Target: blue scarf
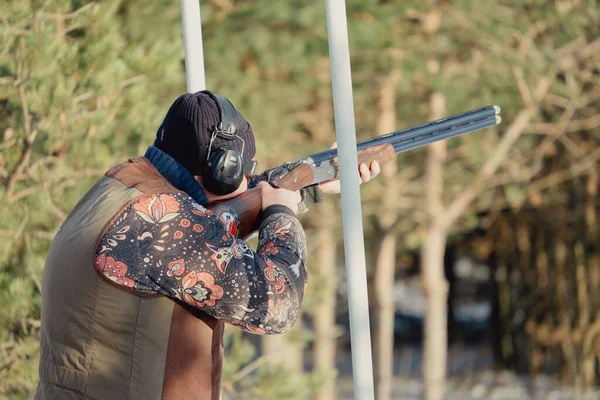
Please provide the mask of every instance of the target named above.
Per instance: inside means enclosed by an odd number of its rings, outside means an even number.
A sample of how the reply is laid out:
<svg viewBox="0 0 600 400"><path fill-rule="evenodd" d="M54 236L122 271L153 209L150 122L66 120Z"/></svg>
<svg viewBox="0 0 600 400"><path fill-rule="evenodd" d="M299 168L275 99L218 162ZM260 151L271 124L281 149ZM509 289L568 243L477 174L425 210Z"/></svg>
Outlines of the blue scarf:
<svg viewBox="0 0 600 400"><path fill-rule="evenodd" d="M205 193L197 181L193 177L189 171L173 158L158 148L151 145L143 156L150 160L150 161L162 176L166 179L176 188L186 193L191 197L200 205L204 205L208 203Z"/></svg>

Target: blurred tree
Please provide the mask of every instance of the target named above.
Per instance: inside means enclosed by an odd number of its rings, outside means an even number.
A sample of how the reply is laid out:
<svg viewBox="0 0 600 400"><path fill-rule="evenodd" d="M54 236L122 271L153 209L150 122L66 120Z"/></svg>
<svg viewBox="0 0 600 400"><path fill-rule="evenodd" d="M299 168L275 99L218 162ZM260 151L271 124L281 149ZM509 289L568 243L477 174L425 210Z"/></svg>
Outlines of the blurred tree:
<svg viewBox="0 0 600 400"><path fill-rule="evenodd" d="M375 251L375 259L373 275L374 304L372 316L375 334L374 341L374 365L377 399L391 399L392 389L394 346L394 324L395 318L394 295L394 289L396 261L397 233L393 228L398 218L398 209L397 202L400 182L397 178L398 171L397 163L393 162L382 166L382 179L386 180L386 185L377 215L377 224L378 228L374 233L378 238L379 243ZM396 122L397 94L396 87L400 78L399 70L395 68L391 70L388 76L381 82L378 95L377 110L378 117L377 132L393 132L396 128Z"/></svg>
<svg viewBox="0 0 600 400"><path fill-rule="evenodd" d="M395 22L396 30L390 28L379 36L379 40L393 42L390 31L401 36L402 72L409 78L400 82L398 89L404 101L399 106L398 119L417 123L433 116L427 114L428 99L436 92L447 98L448 108L445 115L490 103L502 105L505 122L500 128L504 135L501 139L493 132L477 133L448 141L448 154L436 184L431 185L434 194L444 188L437 202L445 206L437 211L438 219L433 226L444 237L471 230L478 225L488 223L480 218L490 211L520 205L526 197L522 191L523 184L542 172L536 136L525 136L538 121L557 115L547 108L558 99L549 90L564 78L564 68L574 68L593 53L594 42L572 54L577 45L586 44L580 40L567 45L587 30L592 36L595 14L592 6L584 2L531 4L509 2L480 4L481 8L473 8L471 2L436 3L432 9L422 3L378 3L380 14L365 14L364 10L355 14L352 26L358 31L364 20L389 21L384 15L402 15ZM409 202L410 215L399 205L399 221L412 221L396 227L402 238L398 247L421 245L423 228L432 221L430 212L423 213L423 189L412 190L411 182L402 181L402 199ZM375 184L366 190L368 200L365 208L370 216L381 204L379 197L386 189ZM443 340L436 336L436 343L441 344L442 350L428 351L430 357L438 357L427 363L441 369L434 380L444 379ZM402 172L406 166L419 167L422 152L415 151L398 157ZM444 238L432 254L437 263L438 281L444 283L443 268ZM554 133L551 139L545 139L545 151L551 148L550 143L563 140L561 125L543 125L539 127ZM382 46L372 46L374 50L364 71L378 71L373 67L378 61L377 52ZM569 112L562 117L563 124L567 124L579 106L571 103ZM445 312L440 312L436 331L445 331ZM360 63L367 63L365 53L354 51ZM355 85L361 85L362 72L355 72ZM429 383L425 370L426 390L435 390L435 385ZM437 286L425 290L438 296L441 292ZM363 30L358 42L367 41L368 34ZM424 273L431 269L429 261L423 260ZM362 112L356 121L368 120L369 116ZM445 308L445 296L440 296L439 306ZM416 176L423 176L424 168L419 168ZM593 77L593 67L584 73ZM567 99L559 99L562 105L569 104ZM592 168L591 159L586 159L588 168ZM590 117L586 122L592 125L596 122ZM439 398L441 392L437 391L432 398ZM424 275L426 287L430 281ZM486 17L481 18L484 9ZM525 23L530 20L538 23Z"/></svg>
<svg viewBox="0 0 600 400"><path fill-rule="evenodd" d="M183 86L180 48L171 44L180 41L178 37L156 36L149 32L141 42L127 42L129 22L121 1L58 1L6 1L0 9L0 20L3 36L0 46L0 133L0 233L4 239L0 248L0 299L3 305L0 315L0 393L13 398L26 398L37 385L38 330L40 278L47 248L55 230L80 197L109 166L139 152L151 139L158 120L171 99ZM159 91L152 90L157 64L162 64L164 73L159 76L169 85Z"/></svg>
<svg viewBox="0 0 600 400"><path fill-rule="evenodd" d="M527 187L516 186L510 208L503 210L502 219L494 218L488 231L489 239L502 244L493 249L491 258L498 268L499 306L501 342L500 351L502 361L508 366L533 373L561 373L565 382L588 388L598 384L600 376L597 360L600 355L598 346L599 316L596 310L600 300L598 294L600 270L597 243L598 180L597 175L600 154L597 147L600 123L598 73L599 59L595 50L600 43L597 31L585 29L570 42L554 52L558 79L553 82L543 108L542 121L530 124L526 129L540 135L539 144L524 151L525 158L538 160L540 173L532 178ZM575 8L564 12L572 18L582 11Z"/></svg>
<svg viewBox="0 0 600 400"><path fill-rule="evenodd" d="M447 307L448 283L444 275L444 254L447 241L448 228L441 223L444 211L442 201L444 186L443 168L447 157L447 143L443 140L428 146L428 153L426 169L425 182L427 209L430 219L421 253L421 271L423 288L426 294L427 304L427 311L424 327L424 355L423 372L425 384L425 399L430 400L435 400L443 398L446 374L447 356ZM446 101L444 96L438 92L432 92L430 99L430 120L436 120L442 118L446 113Z"/></svg>
<svg viewBox="0 0 600 400"><path fill-rule="evenodd" d="M544 44L545 55L538 54L531 45L531 40L552 25L554 30L571 18L575 21L583 17L588 9L586 3L563 11L553 5L533 11L526 7L507 9L493 13L494 17L502 21L501 27L508 28L512 23L504 18L519 19L532 12L538 15L539 25L526 29L518 46L506 41L501 28L498 32L490 31L489 35L482 35L484 41L494 43L483 53L489 64L497 67L489 76L506 83L506 73L515 75L515 84L506 86L507 92L519 93L520 98L515 97L504 115L512 115L514 107L520 107L506 129L504 134L487 158L468 167L475 175L462 171L463 179L454 178L445 182L452 183L442 196L441 165L446 166L441 159L442 150L438 153L432 149L431 162L438 157L437 168L432 167L430 177L437 176L438 182L428 185L431 189L430 198L436 198L433 193L438 192L436 203L431 209L431 229L424 250L423 265L425 288L429 297L434 292L438 298L442 292L444 243L451 229L456 230L458 224L475 211L474 205L488 209L498 206L498 200L485 195L486 189L498 185L498 177L502 177L501 184L505 189L504 207L510 207L522 202L523 196L515 198L515 183L523 179L530 179L540 172L538 161L544 145L534 150L538 156L520 157L523 151L529 148L531 139L521 136L529 131L530 124L544 118L546 98L564 73L571 75L562 57L567 56L573 47L563 45L560 34ZM428 345L429 328L426 323L425 366L426 398L441 398L443 391L438 390L438 383L443 377L442 369L445 364L438 347ZM442 81L441 76L452 73L457 64L461 65L459 56L447 51L436 55L437 60L426 63L436 75L431 81L432 87L454 96L462 94L458 91L447 92L447 84L457 82L448 78ZM451 20L460 24L475 21L476 11L452 7L446 14L453 16ZM449 172L461 165L458 157L460 150L452 145L448 150L453 161ZM439 331L445 331L445 313L441 313L438 318L440 324L436 324L436 346L441 343ZM510 58L512 64L508 69L506 64L491 62L498 56ZM428 276L439 283L436 287L427 277L432 268L438 270L437 277ZM424 29L428 26L427 21L430 15L417 14L421 19ZM432 304L428 309L427 322L434 317ZM564 279L564 269L557 274L558 282ZM560 24L554 15L557 11L563 14ZM429 379L428 371L431 367L438 371ZM445 308L445 300L439 300L437 309ZM434 64L441 59L446 61L438 69ZM561 130L554 130L556 140L562 135ZM427 242L432 246L437 242L437 247L427 247ZM448 202L449 206L443 207L443 202ZM439 28L442 34L444 25ZM520 174L510 173L519 170ZM428 361L433 356L436 360Z"/></svg>
<svg viewBox="0 0 600 400"><path fill-rule="evenodd" d="M314 339L312 359L315 373L326 376L334 374L336 367L336 339L338 332L336 325L336 290L340 280L336 272L337 262L337 244L334 219L330 217L326 220L320 221L320 225L315 230L316 241L315 246L317 254L318 268L313 268L313 282L310 290L315 301L311 311L314 328ZM316 399L325 400L336 398L336 389L333 382L329 382L316 393ZM320 207L326 207L325 213L333 215L333 206L329 204L324 204Z"/></svg>

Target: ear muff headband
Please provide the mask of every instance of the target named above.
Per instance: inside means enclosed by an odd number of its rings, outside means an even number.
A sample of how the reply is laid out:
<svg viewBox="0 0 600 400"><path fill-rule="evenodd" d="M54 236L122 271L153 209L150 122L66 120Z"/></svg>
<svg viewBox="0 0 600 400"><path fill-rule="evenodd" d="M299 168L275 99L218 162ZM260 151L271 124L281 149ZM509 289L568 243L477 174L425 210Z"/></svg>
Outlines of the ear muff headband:
<svg viewBox="0 0 600 400"><path fill-rule="evenodd" d="M216 95L209 91L204 91L214 100L219 109L220 121L212 134L207 155L207 166L204 173L205 178L204 183L210 191L218 195L223 195L231 193L239 187L244 177L244 165L243 154L245 146L245 142L241 137L237 135L237 112L231 102L223 96ZM242 141L242 153L232 147L226 145L219 149L212 150L213 143L217 135L229 139Z"/></svg>

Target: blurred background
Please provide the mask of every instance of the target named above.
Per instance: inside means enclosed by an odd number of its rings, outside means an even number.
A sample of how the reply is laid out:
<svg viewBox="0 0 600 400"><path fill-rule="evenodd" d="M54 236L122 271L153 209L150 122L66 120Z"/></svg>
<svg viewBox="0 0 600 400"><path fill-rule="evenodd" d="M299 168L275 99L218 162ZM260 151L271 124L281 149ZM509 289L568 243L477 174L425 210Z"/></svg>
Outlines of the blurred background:
<svg viewBox="0 0 600 400"><path fill-rule="evenodd" d="M377 179L361 187L367 259L376 390L378 399L565 399L600 398L600 246L599 239L600 79L600 11L595 0L469 0L439 1L347 0L357 136L360 140L489 104L501 106L503 122L498 126L402 154ZM84 192L112 165L145 152L172 101L186 90L180 2L169 0L1 0L0 17L0 399L29 399L37 386L40 285L45 256L56 230ZM207 88L228 97L252 124L257 137L259 168L266 169L326 148L335 140L324 1L210 0L201 1ZM260 337L227 327L223 399L352 399L352 371L339 196L331 196L302 217L309 241L309 283L301 321L287 335Z"/></svg>

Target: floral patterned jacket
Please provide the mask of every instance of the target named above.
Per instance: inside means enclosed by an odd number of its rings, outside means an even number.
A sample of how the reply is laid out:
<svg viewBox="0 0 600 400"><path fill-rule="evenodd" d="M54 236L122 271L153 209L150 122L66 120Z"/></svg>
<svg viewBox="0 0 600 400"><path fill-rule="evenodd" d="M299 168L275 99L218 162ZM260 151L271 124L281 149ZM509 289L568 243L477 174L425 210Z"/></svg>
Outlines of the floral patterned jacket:
<svg viewBox="0 0 600 400"><path fill-rule="evenodd" d="M246 243L232 235L220 218L183 193L165 193L143 196L130 204L115 217L98 244L95 256L95 266L98 272L114 282L144 295L164 295L197 308L216 318L240 327L246 331L262 334L282 333L288 331L298 318L307 280L306 261L306 238L301 224L289 208L278 205L269 207L260 215L257 251L253 251ZM264 175L251 181L252 186L265 179Z"/></svg>

